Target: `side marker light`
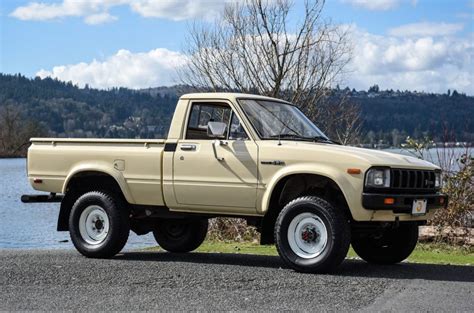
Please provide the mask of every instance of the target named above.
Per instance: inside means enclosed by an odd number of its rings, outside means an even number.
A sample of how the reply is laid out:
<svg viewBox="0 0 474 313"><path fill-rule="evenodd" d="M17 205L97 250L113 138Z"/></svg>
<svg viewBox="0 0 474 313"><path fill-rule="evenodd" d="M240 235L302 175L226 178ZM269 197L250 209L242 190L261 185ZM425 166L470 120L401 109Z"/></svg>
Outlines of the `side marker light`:
<svg viewBox="0 0 474 313"><path fill-rule="evenodd" d="M360 174L361 172L361 170L357 168L348 168L347 171L347 173L352 174Z"/></svg>

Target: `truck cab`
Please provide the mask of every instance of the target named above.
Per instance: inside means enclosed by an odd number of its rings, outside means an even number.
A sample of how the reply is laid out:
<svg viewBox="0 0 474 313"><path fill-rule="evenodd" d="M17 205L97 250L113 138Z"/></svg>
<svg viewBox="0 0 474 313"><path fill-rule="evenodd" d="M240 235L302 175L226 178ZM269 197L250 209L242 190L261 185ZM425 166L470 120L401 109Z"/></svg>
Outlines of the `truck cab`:
<svg viewBox="0 0 474 313"><path fill-rule="evenodd" d="M275 244L282 259L292 268L306 272L327 272L338 266L346 256L350 243L362 259L372 263L392 264L402 261L414 250L418 237L418 226L425 223L435 211L447 205L447 197L441 193L441 174L438 166L412 157L341 145L329 138L294 105L282 100L249 94L227 93L197 93L183 95L178 101L167 139L89 139L33 138L28 153L28 178L34 189L51 192L50 196L23 196L25 202L46 201L61 201L57 230L70 232L72 241L79 252L89 257L112 257L122 249L131 230L138 234L153 232L161 248L174 252L188 252L197 248L205 238L209 218L223 216L244 218L261 232L261 244Z"/></svg>

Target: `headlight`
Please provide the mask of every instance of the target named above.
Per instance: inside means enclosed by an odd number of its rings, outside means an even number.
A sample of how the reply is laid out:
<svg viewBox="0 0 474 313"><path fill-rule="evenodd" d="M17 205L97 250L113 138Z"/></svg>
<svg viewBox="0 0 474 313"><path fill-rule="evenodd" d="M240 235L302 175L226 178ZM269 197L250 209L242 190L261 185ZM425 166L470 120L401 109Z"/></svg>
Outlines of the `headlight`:
<svg viewBox="0 0 474 313"><path fill-rule="evenodd" d="M388 169L379 169L373 168L375 169L371 169L367 172L365 184L368 187L390 187L390 170Z"/></svg>
<svg viewBox="0 0 474 313"><path fill-rule="evenodd" d="M435 188L441 188L442 184L441 172L435 172Z"/></svg>

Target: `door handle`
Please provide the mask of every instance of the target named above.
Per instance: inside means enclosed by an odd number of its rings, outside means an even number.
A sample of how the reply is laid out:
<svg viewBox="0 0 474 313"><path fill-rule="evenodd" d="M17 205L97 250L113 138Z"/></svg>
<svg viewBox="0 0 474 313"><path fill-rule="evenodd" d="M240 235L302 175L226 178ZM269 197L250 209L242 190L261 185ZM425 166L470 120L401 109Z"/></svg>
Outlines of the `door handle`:
<svg viewBox="0 0 474 313"><path fill-rule="evenodd" d="M196 145L192 144L184 144L180 146L180 149L184 151L192 151L196 150Z"/></svg>

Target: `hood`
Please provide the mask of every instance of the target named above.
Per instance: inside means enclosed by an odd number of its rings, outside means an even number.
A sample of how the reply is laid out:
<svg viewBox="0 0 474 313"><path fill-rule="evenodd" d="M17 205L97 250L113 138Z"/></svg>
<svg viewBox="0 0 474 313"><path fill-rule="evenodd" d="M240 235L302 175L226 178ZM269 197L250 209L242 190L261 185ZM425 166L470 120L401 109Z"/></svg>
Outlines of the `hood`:
<svg viewBox="0 0 474 313"><path fill-rule="evenodd" d="M328 144L305 142L298 142L297 145L300 148L304 148L322 153L326 152L329 155L333 154L344 155L348 158L354 158L366 163L370 166L385 166L407 168L427 169L429 170L438 169L440 168L430 162L413 157L399 154L376 150L347 146Z"/></svg>

